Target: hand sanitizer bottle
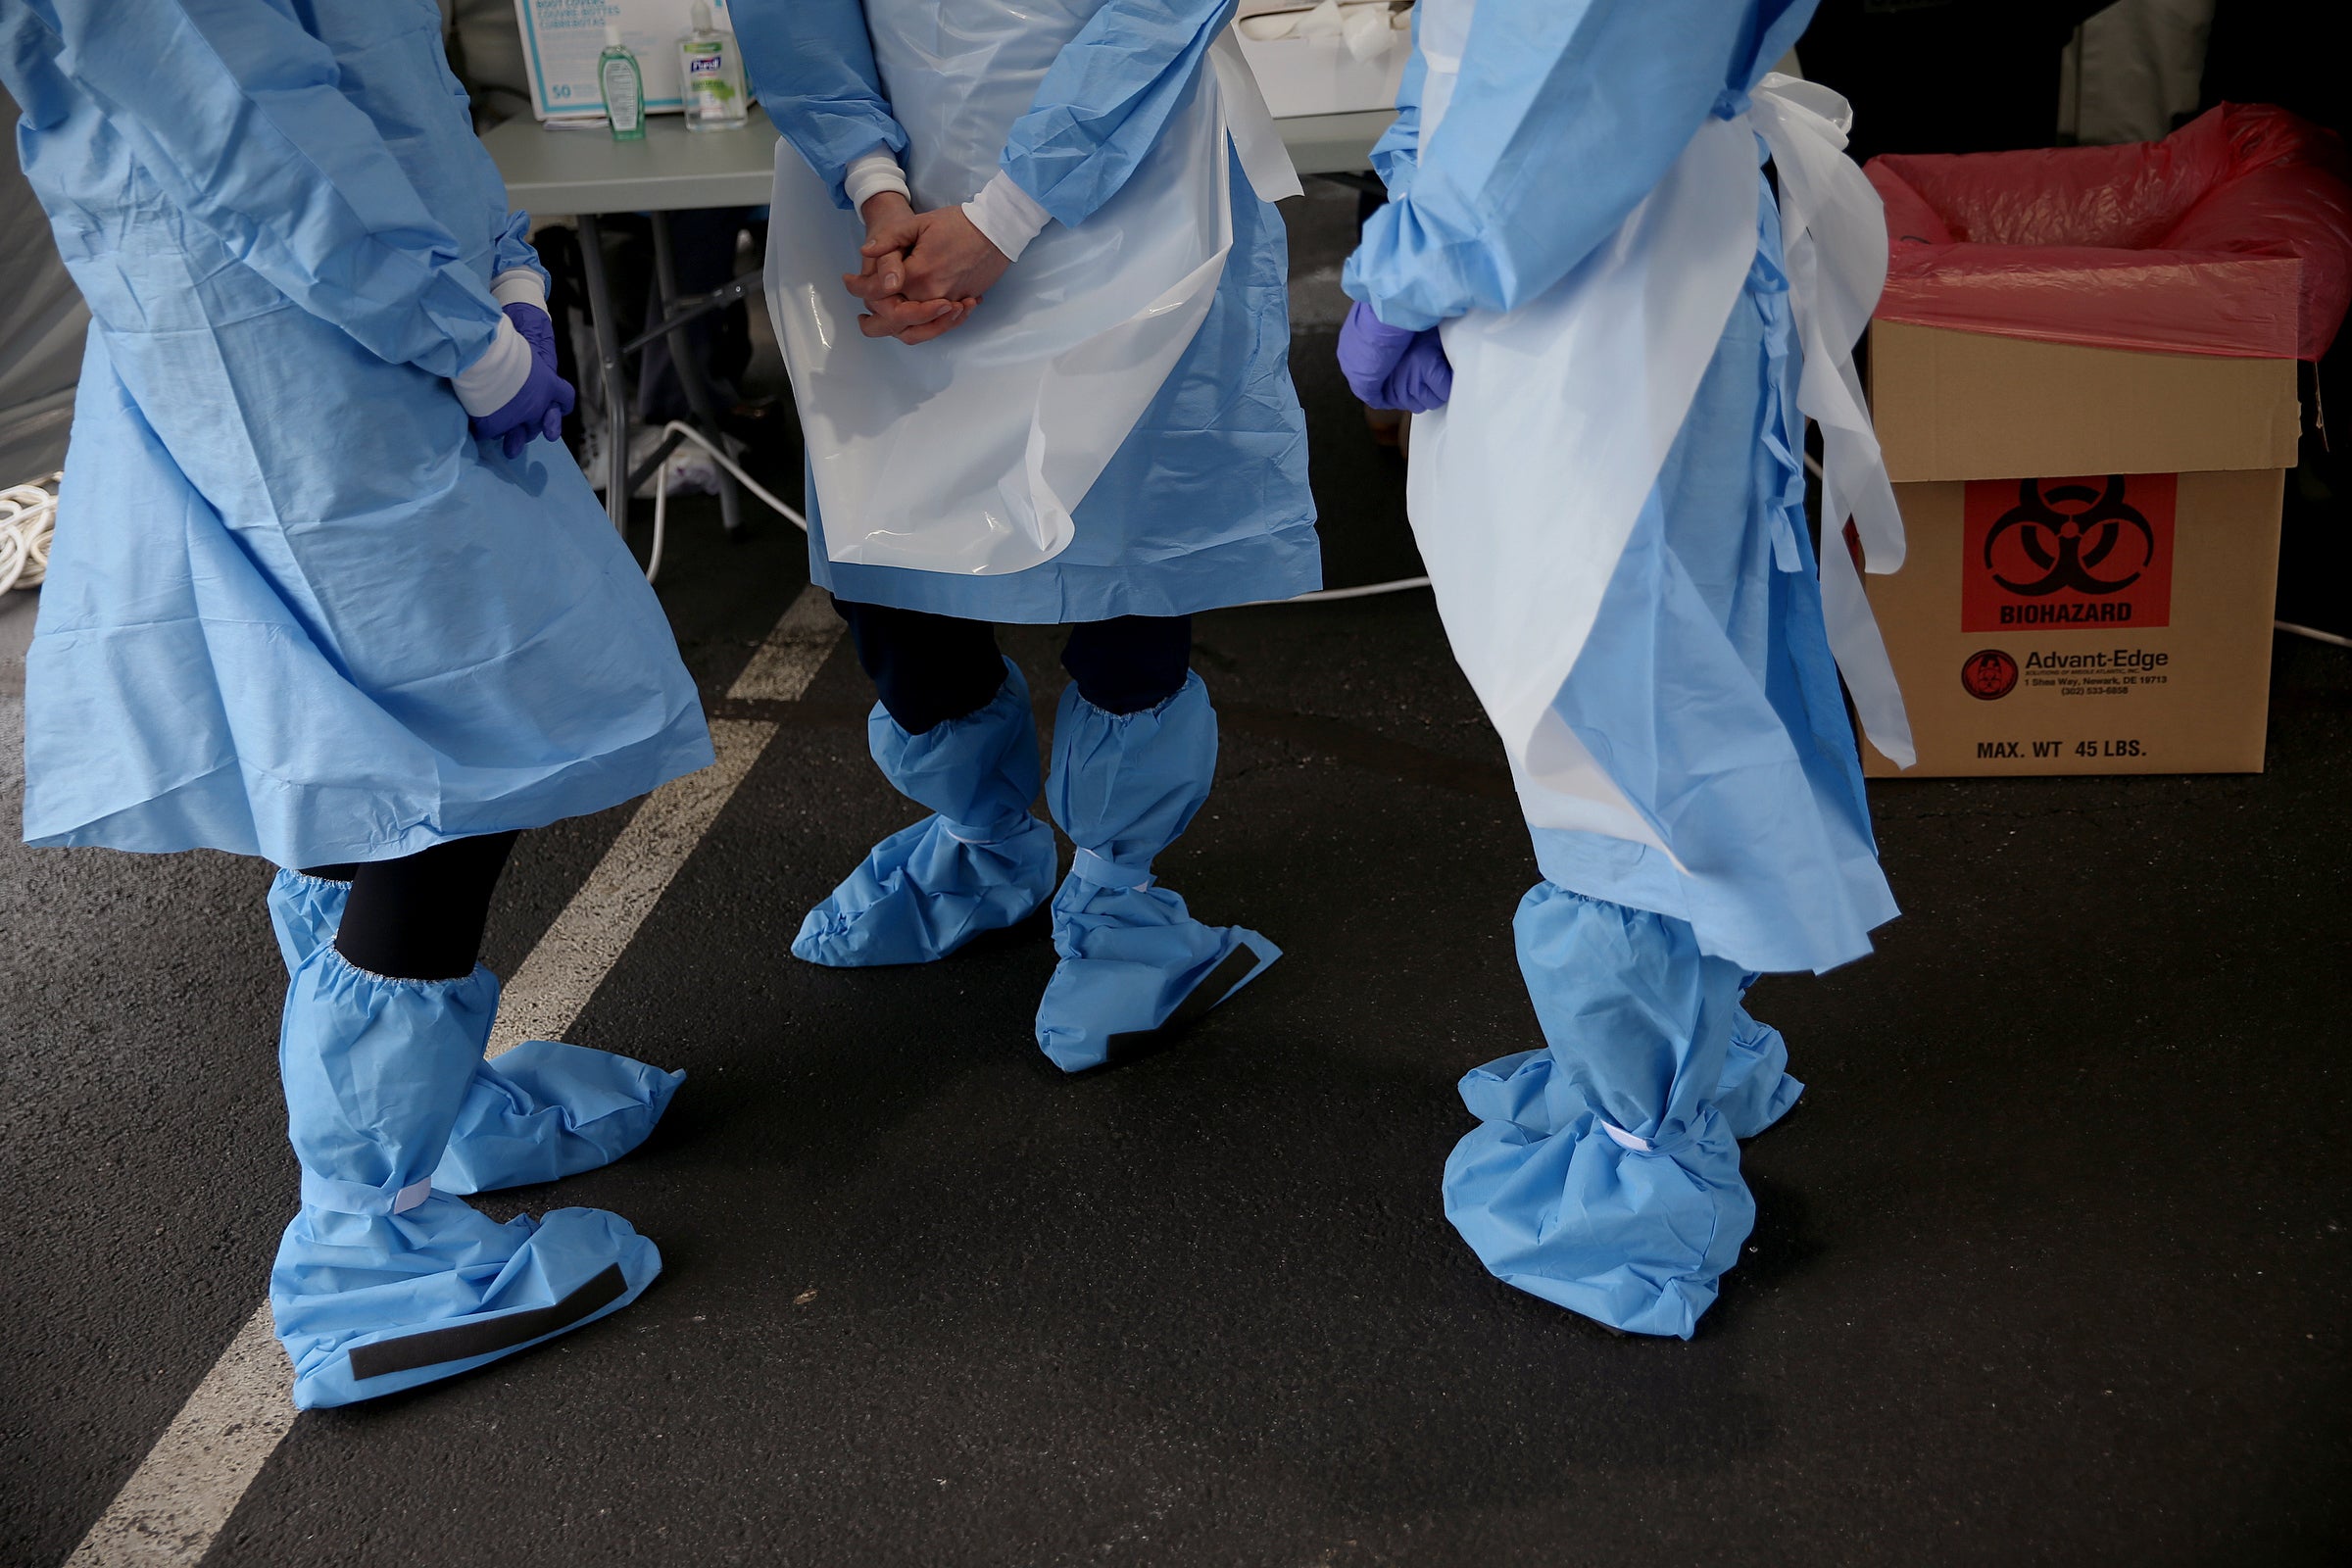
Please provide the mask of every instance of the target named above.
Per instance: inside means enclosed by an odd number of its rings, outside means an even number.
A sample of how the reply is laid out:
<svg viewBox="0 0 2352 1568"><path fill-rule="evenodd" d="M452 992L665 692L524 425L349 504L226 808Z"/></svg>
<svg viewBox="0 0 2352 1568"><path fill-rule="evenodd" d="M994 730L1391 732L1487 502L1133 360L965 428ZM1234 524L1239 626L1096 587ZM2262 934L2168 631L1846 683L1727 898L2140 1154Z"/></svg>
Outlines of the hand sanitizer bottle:
<svg viewBox="0 0 2352 1568"><path fill-rule="evenodd" d="M617 24L607 24L604 30L606 44L599 60L598 76L612 138L617 141L633 141L645 139L643 83L640 63L626 45Z"/></svg>
<svg viewBox="0 0 2352 1568"><path fill-rule="evenodd" d="M737 41L731 32L716 28L709 0L695 0L691 15L691 30L680 39L681 79L686 124L692 132L741 128L747 123L748 108L744 75Z"/></svg>

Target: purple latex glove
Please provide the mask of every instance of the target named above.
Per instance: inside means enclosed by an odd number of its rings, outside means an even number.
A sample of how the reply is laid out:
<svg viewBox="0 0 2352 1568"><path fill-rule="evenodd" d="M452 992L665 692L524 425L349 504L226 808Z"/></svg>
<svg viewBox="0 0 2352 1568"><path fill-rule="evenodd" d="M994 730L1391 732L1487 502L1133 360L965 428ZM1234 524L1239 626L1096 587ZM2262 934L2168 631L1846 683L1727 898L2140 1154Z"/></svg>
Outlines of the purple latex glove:
<svg viewBox="0 0 2352 1568"><path fill-rule="evenodd" d="M1451 393L1451 370L1437 329L1415 331L1383 323L1365 303L1355 302L1345 320L1339 340L1338 357L1343 372L1356 396L1370 407L1423 413L1446 404Z"/></svg>
<svg viewBox="0 0 2352 1568"><path fill-rule="evenodd" d="M533 436L560 442L563 419L576 405L576 390L558 373L553 322L547 312L534 305L519 302L504 306L504 313L530 346L532 365L523 386L500 409L471 420L473 433L480 439L500 439L507 458L517 459Z"/></svg>

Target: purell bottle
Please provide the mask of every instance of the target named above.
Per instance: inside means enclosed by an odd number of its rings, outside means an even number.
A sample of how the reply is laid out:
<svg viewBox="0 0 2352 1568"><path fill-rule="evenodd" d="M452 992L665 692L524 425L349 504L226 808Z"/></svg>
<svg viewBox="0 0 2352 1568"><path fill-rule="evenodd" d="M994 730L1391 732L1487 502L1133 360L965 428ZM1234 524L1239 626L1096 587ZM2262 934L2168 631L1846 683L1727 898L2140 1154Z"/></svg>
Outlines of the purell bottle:
<svg viewBox="0 0 2352 1568"><path fill-rule="evenodd" d="M748 107L744 74L736 36L715 26L708 0L694 0L691 30L680 39L681 85L687 128L700 131L741 128L747 122Z"/></svg>

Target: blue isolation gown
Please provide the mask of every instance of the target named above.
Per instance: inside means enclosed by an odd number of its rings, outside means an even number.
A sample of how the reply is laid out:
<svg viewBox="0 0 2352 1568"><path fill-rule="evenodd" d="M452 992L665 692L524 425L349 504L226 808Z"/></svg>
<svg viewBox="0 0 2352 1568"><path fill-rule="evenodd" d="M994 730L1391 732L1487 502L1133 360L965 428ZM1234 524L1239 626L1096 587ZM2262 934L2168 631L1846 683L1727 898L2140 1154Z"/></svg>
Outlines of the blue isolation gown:
<svg viewBox="0 0 2352 1568"><path fill-rule="evenodd" d="M1210 310L1190 346L1073 514L1075 541L1049 562L1017 572L980 577L830 562L812 485L808 497L812 579L844 599L998 622L1065 623L1133 614L1171 615L1313 591L1322 580L1301 412L1288 374L1288 253L1279 212L1254 194L1237 159L1232 163L1232 246ZM1043 81L1031 111L1013 123L1001 167L1059 222L1076 225L1114 195L1160 132L1235 8L1235 0L1102 0ZM843 172L858 156L907 147L876 67L861 0L751 0L732 13L756 87L773 122L847 207Z"/></svg>
<svg viewBox="0 0 2352 1568"><path fill-rule="evenodd" d="M1592 631L1552 707L1680 856L1592 832L1535 829L1541 883L1514 921L1520 959L1549 1048L1490 1063L1463 1080L1464 1102L1484 1120L1448 1161L1447 1215L1499 1277L1624 1330L1689 1336L1753 1221L1735 1142L1778 1116L1795 1097L1778 1036L1746 1015L1738 999L1757 971L1826 969L1869 952L1869 931L1896 913L1876 858L1853 737L1827 640L1805 516L1796 360L1776 204L1759 185L1757 257L1610 581ZM1417 47L1402 89L1403 111L1375 155L1393 201L1370 220L1343 281L1389 324L1424 329L1470 312L1506 313L1543 295L1619 229L1711 114L1731 118L1810 18L1813 0L1661 0L1636 7L1591 0L1479 0L1440 131L1422 154L1420 103L1430 68Z"/></svg>
<svg viewBox="0 0 2352 1568"><path fill-rule="evenodd" d="M25 838L140 851L216 848L292 866L399 858L447 839L529 827L617 804L711 760L700 706L662 612L565 450L540 440L515 461L474 437L447 380L486 352L502 318L489 280L536 262L443 56L434 0L27 0L0 10L0 73L21 107L20 157L92 317L50 571L27 665Z"/></svg>

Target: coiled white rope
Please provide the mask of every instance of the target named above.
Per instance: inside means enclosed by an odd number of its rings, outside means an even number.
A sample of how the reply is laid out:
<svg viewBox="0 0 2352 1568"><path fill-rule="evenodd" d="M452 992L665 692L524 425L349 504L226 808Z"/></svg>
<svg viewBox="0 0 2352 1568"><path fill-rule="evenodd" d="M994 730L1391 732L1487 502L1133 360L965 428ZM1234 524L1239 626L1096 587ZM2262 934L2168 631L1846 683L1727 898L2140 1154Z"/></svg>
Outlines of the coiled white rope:
<svg viewBox="0 0 2352 1568"><path fill-rule="evenodd" d="M58 485L62 475L53 473L41 482L12 486L0 491L0 591L37 586L44 577L54 531Z"/></svg>

